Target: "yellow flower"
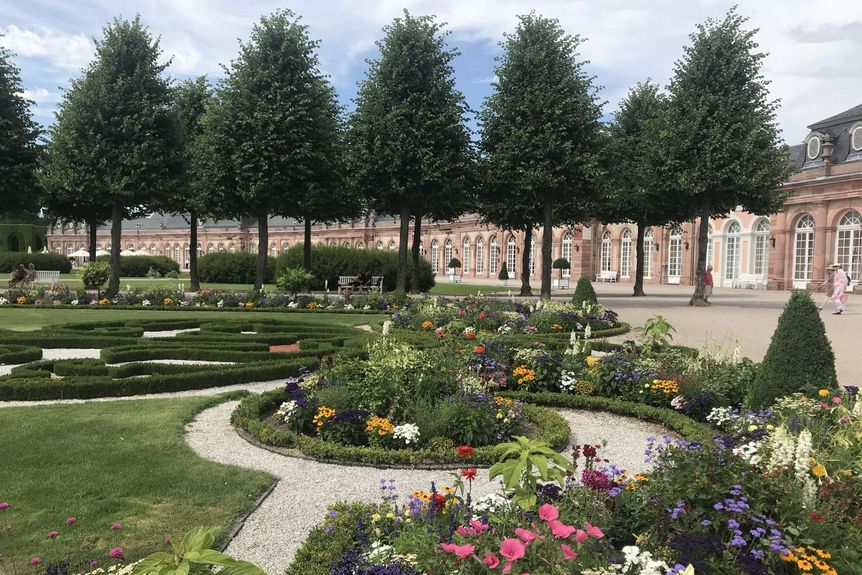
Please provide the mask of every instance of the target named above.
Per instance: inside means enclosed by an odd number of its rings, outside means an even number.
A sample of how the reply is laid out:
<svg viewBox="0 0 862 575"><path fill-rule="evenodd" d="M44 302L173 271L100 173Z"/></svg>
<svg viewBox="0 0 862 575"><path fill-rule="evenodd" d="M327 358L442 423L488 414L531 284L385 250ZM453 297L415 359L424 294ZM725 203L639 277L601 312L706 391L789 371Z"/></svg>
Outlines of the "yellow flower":
<svg viewBox="0 0 862 575"><path fill-rule="evenodd" d="M513 377L515 377L518 384L521 385L527 383L536 379L536 372L525 365L518 365L513 371Z"/></svg>
<svg viewBox="0 0 862 575"><path fill-rule="evenodd" d="M313 419L313 424L320 430L323 426L328 420L336 415L336 411L333 409L326 406L319 406L316 414Z"/></svg>
<svg viewBox="0 0 862 575"><path fill-rule="evenodd" d="M376 522L380 520L381 518L381 517L378 513L374 513L371 517L372 522Z"/></svg>
<svg viewBox="0 0 862 575"><path fill-rule="evenodd" d="M375 433L382 437L391 434L394 430L394 426L387 418L383 418L372 416L368 421L366 427L366 431L373 434Z"/></svg>
<svg viewBox="0 0 862 575"><path fill-rule="evenodd" d="M821 397L826 397L828 396L830 392L828 390L824 389L820 389L817 394Z"/></svg>
<svg viewBox="0 0 862 575"><path fill-rule="evenodd" d="M425 320L424 322L423 320L422 326L424 329L428 329L432 327L433 327L433 323L431 321L427 320Z"/></svg>
<svg viewBox="0 0 862 575"><path fill-rule="evenodd" d="M826 468L821 464L817 464L813 469L812 472L814 476L819 478L822 477L826 476L827 474Z"/></svg>
<svg viewBox="0 0 862 575"><path fill-rule="evenodd" d="M252 308L254 307L254 303L250 301L245 303L245 308Z"/></svg>
<svg viewBox="0 0 862 575"><path fill-rule="evenodd" d="M167 306L171 305L173 301L172 298L168 297L165 297L163 300L163 305Z"/></svg>
<svg viewBox="0 0 862 575"><path fill-rule="evenodd" d="M26 297L24 296L18 296L16 299L17 304L22 305L26 303Z"/></svg>
<svg viewBox="0 0 862 575"><path fill-rule="evenodd" d="M600 361L599 357L593 356L588 356L586 359L586 363L588 367L592 368L596 366Z"/></svg>

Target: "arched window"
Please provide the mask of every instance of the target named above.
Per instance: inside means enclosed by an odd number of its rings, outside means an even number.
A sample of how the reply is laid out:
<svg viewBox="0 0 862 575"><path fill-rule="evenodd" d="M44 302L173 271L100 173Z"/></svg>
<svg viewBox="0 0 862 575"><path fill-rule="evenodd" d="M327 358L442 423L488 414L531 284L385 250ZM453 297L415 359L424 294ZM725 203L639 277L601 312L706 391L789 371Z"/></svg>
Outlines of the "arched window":
<svg viewBox="0 0 862 575"><path fill-rule="evenodd" d="M329 245L331 247L336 247L338 246L338 242L335 240L330 240Z"/></svg>
<svg viewBox="0 0 862 575"><path fill-rule="evenodd" d="M270 255L275 258L278 254L278 247L277 243L271 243L270 246Z"/></svg>
<svg viewBox="0 0 862 575"><path fill-rule="evenodd" d="M127 250L134 251L134 247L133 243L129 242L126 247Z"/></svg>
<svg viewBox="0 0 862 575"><path fill-rule="evenodd" d="M419 252L420 256L424 256L425 254L424 242L421 242L420 240L419 248Z"/></svg>
<svg viewBox="0 0 862 575"><path fill-rule="evenodd" d="M431 250L430 255L432 270L435 274L439 272L440 267L439 262L439 244L436 239L431 242Z"/></svg>
<svg viewBox="0 0 862 575"><path fill-rule="evenodd" d="M391 251L396 251L397 249L397 245L395 241L394 240L390 240L388 247L388 250Z"/></svg>
<svg viewBox="0 0 862 575"><path fill-rule="evenodd" d="M812 216L806 214L799 219L796 226L794 242L794 281L801 282L807 282L812 279L815 231L815 223Z"/></svg>
<svg viewBox="0 0 862 575"><path fill-rule="evenodd" d="M447 273L454 273L454 271L448 267L453 255L453 244L451 240L447 239L444 244L443 265L447 269Z"/></svg>
<svg viewBox="0 0 862 575"><path fill-rule="evenodd" d="M342 247L350 249L352 247L349 241L345 241L342 243Z"/></svg>
<svg viewBox="0 0 862 575"><path fill-rule="evenodd" d="M286 242L286 241L282 243L282 253L284 253L288 251L289 247L289 242Z"/></svg>
<svg viewBox="0 0 862 575"><path fill-rule="evenodd" d="M178 263L182 263L181 260L181 246L179 243L175 243L177 244L174 244L173 253L173 259Z"/></svg>
<svg viewBox="0 0 862 575"><path fill-rule="evenodd" d="M652 278L652 267L654 244L654 233L652 228L648 228L644 234L644 246L643 250L644 258L643 266L644 274L644 278Z"/></svg>
<svg viewBox="0 0 862 575"><path fill-rule="evenodd" d="M682 230L678 225L670 230L669 240L668 261L668 282L679 284L682 268Z"/></svg>
<svg viewBox="0 0 862 575"><path fill-rule="evenodd" d="M218 246L218 252L221 253L225 253L226 251L225 247L223 243L219 243Z"/></svg>
<svg viewBox="0 0 862 575"><path fill-rule="evenodd" d="M567 231L562 235L561 257L569 262L571 268L572 255L573 239L571 232ZM562 276L567 278L571 276L571 269L570 269L562 270Z"/></svg>
<svg viewBox="0 0 862 575"><path fill-rule="evenodd" d="M183 245L183 260L182 265L184 269L188 269L190 260L190 247L187 243Z"/></svg>
<svg viewBox="0 0 862 575"><path fill-rule="evenodd" d="M857 281L862 270L862 227L862 218L856 210L850 210L840 218L838 228L838 235L836 249L836 260L852 280Z"/></svg>
<svg viewBox="0 0 862 575"><path fill-rule="evenodd" d="M465 237L463 241L462 252L462 271L465 275L469 270L470 266L471 254L471 243L469 237Z"/></svg>
<svg viewBox="0 0 862 575"><path fill-rule="evenodd" d="M475 260L475 272L477 275L484 273L484 241L482 237L478 237L476 241Z"/></svg>
<svg viewBox="0 0 862 575"><path fill-rule="evenodd" d="M213 253L214 251L214 247L213 243L208 243L207 246L206 253Z"/></svg>
<svg viewBox="0 0 862 575"><path fill-rule="evenodd" d="M498 274L499 249L498 245L497 236L493 235L490 240L489 245L489 274L494 275Z"/></svg>
<svg viewBox="0 0 862 575"><path fill-rule="evenodd" d="M236 248L234 243L232 242L231 242L228 247L229 254L230 253L236 253Z"/></svg>
<svg viewBox="0 0 862 575"><path fill-rule="evenodd" d="M141 243L138 248L138 251L145 253L147 252L147 248L145 243Z"/></svg>
<svg viewBox="0 0 862 575"><path fill-rule="evenodd" d="M601 271L611 271L612 267L612 243L610 231L606 230L602 234L600 257Z"/></svg>
<svg viewBox="0 0 862 575"><path fill-rule="evenodd" d="M727 226L725 233L724 244L724 278L727 280L733 280L737 279L739 275L740 259L740 234L741 230L739 222L731 221Z"/></svg>
<svg viewBox="0 0 862 575"><path fill-rule="evenodd" d="M376 249L380 251L384 251L384 244L382 240L380 241L378 241L376 245Z"/></svg>
<svg viewBox="0 0 862 575"><path fill-rule="evenodd" d="M535 274L535 264L536 244L537 242L534 236L530 245L529 268L529 272L531 276Z"/></svg>
<svg viewBox="0 0 862 575"><path fill-rule="evenodd" d="M363 241L359 241L356 245L356 249L365 249L366 247L365 243Z"/></svg>
<svg viewBox="0 0 862 575"><path fill-rule="evenodd" d="M761 218L756 223L754 229L754 259L752 269L754 274L766 276L768 272L769 248L769 237L770 227L768 218Z"/></svg>
<svg viewBox="0 0 862 575"><path fill-rule="evenodd" d="M625 228L622 233L621 238L621 259L620 272L621 276L626 278L631 277L632 263L632 233L629 228Z"/></svg>
<svg viewBox="0 0 862 575"><path fill-rule="evenodd" d="M154 256L157 255L157 247L155 243L152 243L150 247L150 255Z"/></svg>
<svg viewBox="0 0 862 575"><path fill-rule="evenodd" d="M515 236L510 235L507 241L506 252L506 259L507 271L510 279L515 279L516 260L517 248Z"/></svg>
<svg viewBox="0 0 862 575"><path fill-rule="evenodd" d="M806 147L807 156L808 160L812 161L818 159L820 155L821 149L821 140L819 136L815 135L808 140Z"/></svg>
<svg viewBox="0 0 862 575"><path fill-rule="evenodd" d="M851 145L852 151L857 153L862 152L862 125L859 125L852 128L851 133Z"/></svg>

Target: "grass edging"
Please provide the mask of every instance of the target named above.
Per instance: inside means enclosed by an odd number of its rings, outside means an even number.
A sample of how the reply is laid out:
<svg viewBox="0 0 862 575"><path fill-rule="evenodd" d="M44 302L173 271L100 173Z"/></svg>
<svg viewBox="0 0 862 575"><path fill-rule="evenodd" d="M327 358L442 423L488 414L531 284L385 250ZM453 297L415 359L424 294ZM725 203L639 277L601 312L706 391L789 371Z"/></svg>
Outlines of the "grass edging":
<svg viewBox="0 0 862 575"><path fill-rule="evenodd" d="M263 413L274 408L284 400L283 390L275 390L243 399L231 415L231 422L236 428L241 437L260 447L282 455L326 463L368 467L423 469L457 469L464 466L463 462L458 463L453 449L445 452L426 449L417 450L351 446L343 445L272 427L261 418ZM539 431L537 438L559 449L565 448L571 434L570 426L560 415L549 409L524 404L524 413L528 420L538 425ZM470 466L489 467L499 459L502 449L497 445L476 448L475 456L470 462Z"/></svg>

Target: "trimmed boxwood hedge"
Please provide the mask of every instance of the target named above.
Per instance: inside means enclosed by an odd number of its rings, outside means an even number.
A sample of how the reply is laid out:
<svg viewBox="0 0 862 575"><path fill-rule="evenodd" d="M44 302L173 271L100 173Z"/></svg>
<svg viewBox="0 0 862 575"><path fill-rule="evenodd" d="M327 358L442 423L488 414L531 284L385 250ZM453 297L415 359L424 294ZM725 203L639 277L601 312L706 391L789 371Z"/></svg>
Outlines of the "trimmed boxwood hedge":
<svg viewBox="0 0 862 575"><path fill-rule="evenodd" d="M0 343L0 365L7 364L5 365L33 362L42 359L42 349L34 346Z"/></svg>
<svg viewBox="0 0 862 575"><path fill-rule="evenodd" d="M34 253L30 254L22 252L0 252L0 273L8 274L15 270L20 264L27 268L31 262L37 271L59 271L62 273L70 273L72 268L71 261L62 254L50 253Z"/></svg>
<svg viewBox="0 0 862 575"><path fill-rule="evenodd" d="M263 420L263 413L276 409L284 399L283 389L245 398L231 415L231 423L246 433L246 437L262 444L278 448L295 449L297 453L319 461L381 466L414 467L463 467L463 461L459 464L454 450L440 451L429 449L393 449L374 447L349 446L275 428ZM552 410L524 404L524 412L526 420L536 424L539 429L536 439L543 441L556 448L563 449L568 443L571 430L566 420ZM477 466L490 466L498 460L503 452L499 445L476 447L476 454L469 464Z"/></svg>
<svg viewBox="0 0 862 575"><path fill-rule="evenodd" d="M122 277L146 277L151 267L154 269L162 276L172 272L179 273L179 263L166 256L138 255L134 256L120 256L120 273ZM97 262L111 263L111 259L110 255L97 256Z"/></svg>
<svg viewBox="0 0 862 575"><path fill-rule="evenodd" d="M254 284L255 279L257 254L241 252L237 253L219 252L204 255L198 259L198 267L201 281L212 283ZM275 258L268 255L266 268L265 283L272 283L275 275Z"/></svg>

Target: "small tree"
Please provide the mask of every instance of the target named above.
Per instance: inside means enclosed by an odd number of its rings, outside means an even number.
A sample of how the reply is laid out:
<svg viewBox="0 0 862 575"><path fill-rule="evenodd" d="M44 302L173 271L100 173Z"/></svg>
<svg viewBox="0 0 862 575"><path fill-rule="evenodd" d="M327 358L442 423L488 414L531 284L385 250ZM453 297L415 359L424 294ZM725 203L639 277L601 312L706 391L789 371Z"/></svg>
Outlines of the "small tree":
<svg viewBox="0 0 862 575"><path fill-rule="evenodd" d="M815 303L807 291L794 290L780 317L770 345L749 392L748 402L751 407L757 409L772 405L775 399L796 392L805 392L825 388L829 389L837 387L834 354Z"/></svg>
<svg viewBox="0 0 862 575"><path fill-rule="evenodd" d="M588 302L592 304L598 304L597 295L588 277L582 276L578 281L573 297L572 302L575 306L580 307L584 302Z"/></svg>
<svg viewBox="0 0 862 575"><path fill-rule="evenodd" d="M558 258L553 261L552 268L559 270L560 275L560 279L562 279L562 275L564 270L569 270L571 267L570 262L565 258Z"/></svg>
<svg viewBox="0 0 862 575"><path fill-rule="evenodd" d="M302 290L307 290L312 281L314 281L315 276L301 268L295 268L289 267L277 278L276 283L279 288L285 290L295 298L297 293Z"/></svg>
<svg viewBox="0 0 862 575"><path fill-rule="evenodd" d="M97 289L97 297L99 297L101 288L108 280L111 274L111 266L107 263L94 261L84 264L81 269L81 276L83 284L86 289Z"/></svg>
<svg viewBox="0 0 862 575"><path fill-rule="evenodd" d="M498 275L498 279L501 281L507 281L509 278L506 261L505 263L504 261Z"/></svg>
<svg viewBox="0 0 862 575"><path fill-rule="evenodd" d="M448 268L455 269L460 269L462 266L461 261L457 258L452 258L448 263Z"/></svg>

